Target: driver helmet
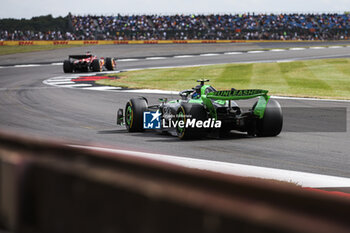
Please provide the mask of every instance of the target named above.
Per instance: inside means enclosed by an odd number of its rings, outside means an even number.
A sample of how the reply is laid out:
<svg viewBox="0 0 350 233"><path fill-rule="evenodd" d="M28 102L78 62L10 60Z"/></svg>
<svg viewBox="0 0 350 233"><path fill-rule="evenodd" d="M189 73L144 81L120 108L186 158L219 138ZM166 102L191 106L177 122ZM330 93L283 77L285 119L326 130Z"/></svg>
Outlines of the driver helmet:
<svg viewBox="0 0 350 233"><path fill-rule="evenodd" d="M196 99L199 98L200 98L201 91L201 87L202 86L198 85L194 88L194 92L192 94L192 98Z"/></svg>

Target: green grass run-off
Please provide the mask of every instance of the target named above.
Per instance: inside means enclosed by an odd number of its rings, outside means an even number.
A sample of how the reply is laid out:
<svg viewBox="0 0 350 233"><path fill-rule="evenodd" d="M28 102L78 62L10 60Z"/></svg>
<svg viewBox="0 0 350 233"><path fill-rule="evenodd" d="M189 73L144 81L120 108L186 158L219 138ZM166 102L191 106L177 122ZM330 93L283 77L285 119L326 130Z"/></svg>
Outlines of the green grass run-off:
<svg viewBox="0 0 350 233"><path fill-rule="evenodd" d="M152 69L124 72L116 74L110 74L110 76L117 76L121 79L109 80L105 79L97 81L98 84L134 88L139 88L169 90L177 91L190 88L197 85L196 80L204 78L210 80L210 84L219 90L223 90L232 88L241 89L264 89L269 90L269 94L274 95L305 97L312 97L338 99L350 99L350 59L344 58L339 59L329 59L274 63L231 64L211 65L206 66L174 68L158 69Z"/></svg>

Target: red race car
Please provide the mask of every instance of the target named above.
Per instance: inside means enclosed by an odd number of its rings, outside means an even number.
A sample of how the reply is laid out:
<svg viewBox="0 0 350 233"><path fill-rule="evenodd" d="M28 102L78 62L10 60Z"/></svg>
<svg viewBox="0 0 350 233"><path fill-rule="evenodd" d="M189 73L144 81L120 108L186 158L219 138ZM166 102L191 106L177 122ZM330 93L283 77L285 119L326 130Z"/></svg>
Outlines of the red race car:
<svg viewBox="0 0 350 233"><path fill-rule="evenodd" d="M111 71L115 69L116 67L116 62L114 58L106 57L108 58L102 58L104 57L99 58L89 53L88 53L84 55L70 55L68 59L69 60L64 60L63 66L63 70L65 73L80 72L100 72L104 70L104 69L107 70Z"/></svg>

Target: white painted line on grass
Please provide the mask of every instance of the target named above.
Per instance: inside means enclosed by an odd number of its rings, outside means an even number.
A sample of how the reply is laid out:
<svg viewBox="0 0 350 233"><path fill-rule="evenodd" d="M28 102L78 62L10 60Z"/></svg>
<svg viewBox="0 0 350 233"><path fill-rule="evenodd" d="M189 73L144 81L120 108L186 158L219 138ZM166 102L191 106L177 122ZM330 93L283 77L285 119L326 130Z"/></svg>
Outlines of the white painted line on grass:
<svg viewBox="0 0 350 233"><path fill-rule="evenodd" d="M140 152L125 150L104 148L87 146L70 145L74 147L99 151L115 153L120 153L131 156L139 157L156 160L195 169L207 170L222 173L247 177L254 177L266 179L271 179L288 182L292 182L305 187L317 188L346 187L350 187L350 178L325 175L303 172L288 170L255 166L207 160L158 154Z"/></svg>

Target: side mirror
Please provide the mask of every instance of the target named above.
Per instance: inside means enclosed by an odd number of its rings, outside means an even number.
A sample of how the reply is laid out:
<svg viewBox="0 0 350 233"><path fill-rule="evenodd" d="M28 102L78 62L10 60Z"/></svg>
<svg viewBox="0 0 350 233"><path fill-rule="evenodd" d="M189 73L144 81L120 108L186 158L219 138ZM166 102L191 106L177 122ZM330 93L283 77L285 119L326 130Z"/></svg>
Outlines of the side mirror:
<svg viewBox="0 0 350 233"><path fill-rule="evenodd" d="M189 94L188 92L180 92L179 95L181 96L182 100L186 100Z"/></svg>

